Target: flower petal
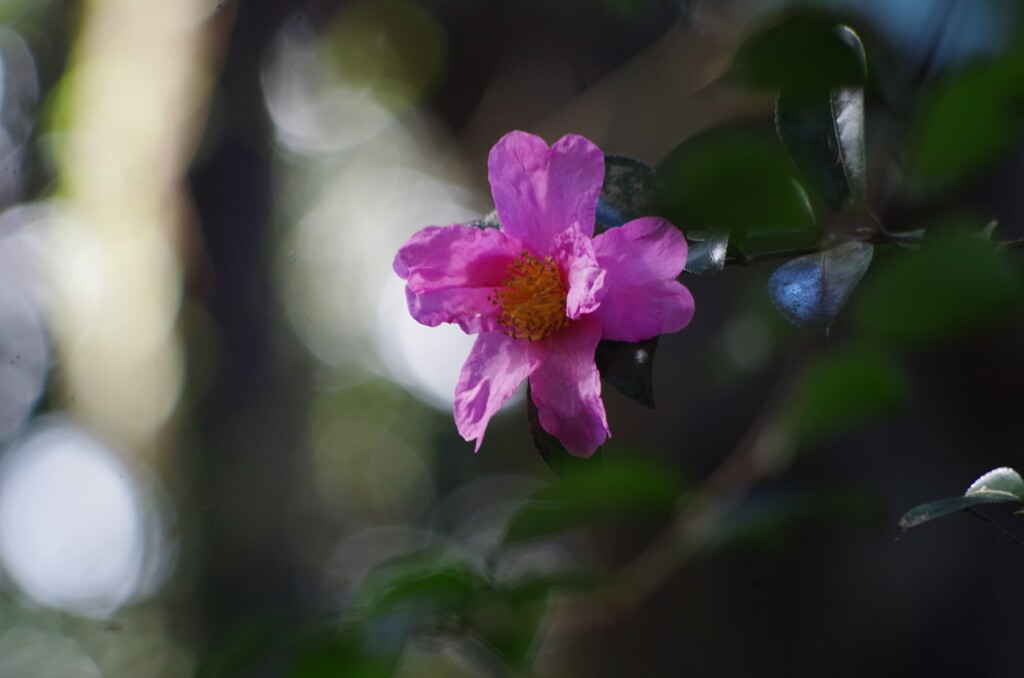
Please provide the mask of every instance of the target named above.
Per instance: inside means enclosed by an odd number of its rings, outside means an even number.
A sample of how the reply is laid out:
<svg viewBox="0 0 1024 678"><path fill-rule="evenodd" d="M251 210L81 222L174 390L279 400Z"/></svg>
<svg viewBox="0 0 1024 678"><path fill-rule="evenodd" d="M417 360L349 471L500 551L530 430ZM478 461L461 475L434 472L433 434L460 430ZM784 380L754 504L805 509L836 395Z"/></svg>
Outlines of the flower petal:
<svg viewBox="0 0 1024 678"><path fill-rule="evenodd" d="M543 256L549 253L556 236L575 222L579 223L581 231L589 238L593 233L596 205L604 177L604 156L600 149L583 137L572 135L564 136L550 148L541 138L521 131L514 131L504 136L492 149L488 162L490 183L495 204L503 230L529 247L535 255Z"/></svg>
<svg viewBox="0 0 1024 678"><path fill-rule="evenodd" d="M605 286L607 291L595 313L604 323L604 339L633 342L680 330L691 321L694 310L692 294L675 278L682 272L687 256L687 244L683 234L670 223L661 218L645 217L608 230L593 239L599 265L606 270Z"/></svg>
<svg viewBox="0 0 1024 678"><path fill-rule="evenodd" d="M567 451L576 456L589 457L610 435L601 394L600 377L594 361L596 347L601 337L601 322L590 314L581 317L567 328L541 341L527 344L530 362L530 380L532 397L537 407L540 423L545 430L558 438Z"/></svg>
<svg viewBox="0 0 1024 678"><path fill-rule="evenodd" d="M566 314L570 319L576 319L582 314L590 313L597 309L605 293L605 272L598 264L596 257L593 241L581 232L578 224L574 223L571 227L556 237L554 244L554 257L563 273L567 287Z"/></svg>
<svg viewBox="0 0 1024 678"><path fill-rule="evenodd" d="M500 310L489 299L496 289L504 284L510 264L521 251L523 246L497 229L480 229L469 226L458 225L442 227L426 227L415 234L399 250L394 261L394 271L407 282L406 293L410 314L423 325L435 326L443 322L458 323L467 334L498 330L497 320Z"/></svg>
<svg viewBox="0 0 1024 678"><path fill-rule="evenodd" d="M499 332L489 332L479 335L461 371L457 384L454 402L454 414L459 433L468 441L476 440L476 450L479 450L489 420L527 377L529 372L527 349L528 342L513 339Z"/></svg>

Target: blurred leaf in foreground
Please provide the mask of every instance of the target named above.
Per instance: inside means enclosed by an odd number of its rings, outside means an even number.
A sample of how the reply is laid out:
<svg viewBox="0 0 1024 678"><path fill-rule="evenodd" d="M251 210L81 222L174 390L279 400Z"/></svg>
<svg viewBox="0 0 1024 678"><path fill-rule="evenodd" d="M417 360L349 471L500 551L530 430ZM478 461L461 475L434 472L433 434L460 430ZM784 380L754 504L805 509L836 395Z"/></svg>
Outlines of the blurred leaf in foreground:
<svg viewBox="0 0 1024 678"><path fill-rule="evenodd" d="M857 296L853 315L861 329L870 336L895 345L910 347L928 347L966 336L1005 320L1011 314L1020 314L1023 295L1018 275L1007 258L1007 253L972 233L956 233L924 241L918 252L898 251L888 260L877 265Z"/></svg>
<svg viewBox="0 0 1024 678"><path fill-rule="evenodd" d="M906 377L898 362L882 352L864 346L830 350L824 353L807 369L794 396L791 407L794 438L800 445L815 444L829 437L852 431L900 408L906 402L910 388Z"/></svg>
<svg viewBox="0 0 1024 678"><path fill-rule="evenodd" d="M524 507L512 518L506 528L504 542L508 544L543 537L610 519L643 516L667 512L680 500L684 484L672 468L647 458L616 455L607 457L601 465L588 465L579 469L568 482L558 481L534 494Z"/></svg>
<svg viewBox="0 0 1024 678"><path fill-rule="evenodd" d="M919 108L912 132L910 156L910 176L920 190L935 192L958 180L965 178L1024 144L1024 125L1020 122L1024 116L1024 47L1019 47L995 59L973 65L936 86L927 93Z"/></svg>
<svg viewBox="0 0 1024 678"><path fill-rule="evenodd" d="M399 653L375 653L365 647L358 627L327 629L307 640L304 647L293 665L289 675L299 678L387 678L392 675L399 660Z"/></svg>
<svg viewBox="0 0 1024 678"><path fill-rule="evenodd" d="M487 585L483 576L467 564L443 552L428 550L405 555L386 562L376 568L366 579L360 587L357 600L372 617L404 608L415 608L418 613L449 614L459 615Z"/></svg>

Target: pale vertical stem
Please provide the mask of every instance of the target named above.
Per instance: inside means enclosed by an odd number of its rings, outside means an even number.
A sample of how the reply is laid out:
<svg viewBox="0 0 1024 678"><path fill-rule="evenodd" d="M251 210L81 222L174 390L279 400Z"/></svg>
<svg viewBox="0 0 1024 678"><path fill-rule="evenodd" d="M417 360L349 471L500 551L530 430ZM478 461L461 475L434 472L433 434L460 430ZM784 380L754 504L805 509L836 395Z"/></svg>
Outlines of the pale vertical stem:
<svg viewBox="0 0 1024 678"><path fill-rule="evenodd" d="M57 98L51 136L63 216L54 229L54 325L60 364L59 388L63 407L112 441L147 456L157 450L160 433L175 409L183 380L184 364L176 323L182 296L182 243L192 236L192 208L184 188L184 175L204 121L211 81L208 66L215 5L205 0L93 0L84 4L80 26Z"/></svg>

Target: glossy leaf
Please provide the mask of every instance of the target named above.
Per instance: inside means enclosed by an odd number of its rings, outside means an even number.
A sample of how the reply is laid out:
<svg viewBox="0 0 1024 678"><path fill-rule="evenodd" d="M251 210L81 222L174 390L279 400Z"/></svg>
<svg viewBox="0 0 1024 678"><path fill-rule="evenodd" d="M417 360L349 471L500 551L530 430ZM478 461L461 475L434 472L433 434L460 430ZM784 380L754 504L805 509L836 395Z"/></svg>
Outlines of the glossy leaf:
<svg viewBox="0 0 1024 678"><path fill-rule="evenodd" d="M649 459L615 455L604 460L601 465L591 465L578 469L570 482L556 482L534 494L526 504L508 523L504 540L506 544L540 538L610 519L643 516L667 512L678 502L683 490L683 483L673 469Z"/></svg>
<svg viewBox="0 0 1024 678"><path fill-rule="evenodd" d="M729 231L722 229L714 229L709 231L691 231L688 235L689 244L688 255L685 270L690 273L699 274L708 274L717 273L723 270L727 257L729 237Z"/></svg>
<svg viewBox="0 0 1024 678"><path fill-rule="evenodd" d="M538 410L532 398L532 393L528 381L527 394L527 415L529 427L534 444L546 465L558 476L566 480L571 480L582 471L596 465L600 465L602 458L600 447L590 458L583 458L570 454L556 437L544 430L540 423Z"/></svg>
<svg viewBox="0 0 1024 678"><path fill-rule="evenodd" d="M971 484L965 494L967 496L983 493L1003 493L1013 496L1024 503L1024 481L1016 471L1007 467L1001 467L984 474Z"/></svg>
<svg viewBox="0 0 1024 678"><path fill-rule="evenodd" d="M851 41L849 29L838 24L834 17L822 12L807 10L799 10L782 15L771 23L761 27L743 42L737 51L728 78L756 88L801 90L812 91L830 87L860 85L864 80L864 56L859 40Z"/></svg>
<svg viewBox="0 0 1024 678"><path fill-rule="evenodd" d="M1024 504L1024 481L1018 473L1011 468L1003 467L986 473L974 482L962 497L954 497L931 502L917 506L903 515L898 524L898 536L908 529L933 519L982 504L999 503L1011 503Z"/></svg>
<svg viewBox="0 0 1024 678"><path fill-rule="evenodd" d="M900 346L921 347L938 345L970 334L1021 313L1021 282L1007 259L1007 253L979 237L974 230L925 241L917 252L897 252L875 270L858 295L853 315L862 331L880 340Z"/></svg>
<svg viewBox="0 0 1024 678"><path fill-rule="evenodd" d="M843 87L806 92L783 90L776 101L776 130L809 185L814 186L827 206L834 212L839 212L848 202L865 207L867 199L864 140L864 93L861 87Z"/></svg>
<svg viewBox="0 0 1024 678"><path fill-rule="evenodd" d="M913 124L910 154L910 177L919 190L934 192L973 174L1024 144L1024 126L1020 123L1024 112L1024 49L1019 47L996 59L975 65L950 77L926 94Z"/></svg>
<svg viewBox="0 0 1024 678"><path fill-rule="evenodd" d="M603 379L625 396L650 408L654 408L653 381L653 366L658 337L638 342L621 342L606 340L600 342L595 352L595 361Z"/></svg>
<svg viewBox="0 0 1024 678"><path fill-rule="evenodd" d="M712 130L692 137L674 149L660 167L666 185L656 212L689 231L730 231L730 239L741 247L748 236L798 235L812 242L817 236L815 217L794 166L776 137L757 129L741 127Z"/></svg>
<svg viewBox="0 0 1024 678"><path fill-rule="evenodd" d="M771 298L782 315L793 324L801 328L826 333L868 267L872 259L873 247L868 243L852 241L840 244L824 251L793 259L776 269L769 280L768 287Z"/></svg>
<svg viewBox="0 0 1024 678"><path fill-rule="evenodd" d="M609 228L616 227L639 217L651 215L651 210L654 200L661 188L661 179L656 170L641 162L630 158L609 155L605 157L605 175L597 207L596 220L599 227Z"/></svg>

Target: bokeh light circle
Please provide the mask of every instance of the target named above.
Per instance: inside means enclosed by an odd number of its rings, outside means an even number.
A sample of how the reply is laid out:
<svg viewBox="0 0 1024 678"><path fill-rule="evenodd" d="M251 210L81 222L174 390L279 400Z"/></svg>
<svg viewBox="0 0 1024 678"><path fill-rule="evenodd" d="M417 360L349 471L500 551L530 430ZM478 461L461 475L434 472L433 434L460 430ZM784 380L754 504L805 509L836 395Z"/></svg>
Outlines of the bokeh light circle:
<svg viewBox="0 0 1024 678"><path fill-rule="evenodd" d="M0 564L23 592L38 603L88 616L105 617L137 596L149 593L165 572L166 554L162 517L157 514L141 488L138 475L111 450L67 421L51 417L40 420L0 461Z"/></svg>

